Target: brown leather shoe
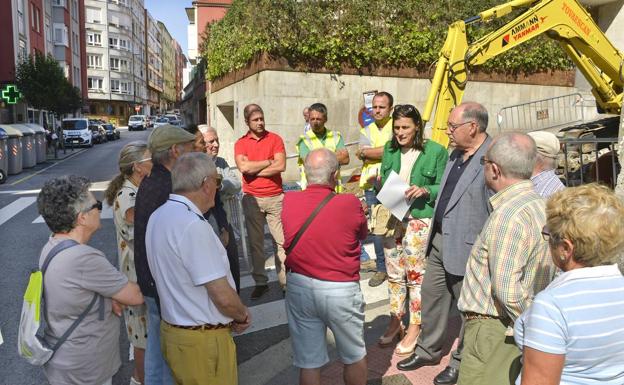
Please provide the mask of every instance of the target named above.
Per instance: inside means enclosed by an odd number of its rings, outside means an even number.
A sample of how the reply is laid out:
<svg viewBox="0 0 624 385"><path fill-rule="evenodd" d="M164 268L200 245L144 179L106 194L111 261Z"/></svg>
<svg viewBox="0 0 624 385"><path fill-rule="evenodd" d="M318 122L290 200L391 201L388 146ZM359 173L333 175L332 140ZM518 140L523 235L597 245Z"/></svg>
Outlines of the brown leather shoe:
<svg viewBox="0 0 624 385"><path fill-rule="evenodd" d="M367 284L371 287L376 287L382 284L387 278L387 273L378 271L371 278Z"/></svg>
<svg viewBox="0 0 624 385"><path fill-rule="evenodd" d="M257 285L252 292L250 298L252 300L256 300L263 296L263 295L269 291L269 289L268 285Z"/></svg>

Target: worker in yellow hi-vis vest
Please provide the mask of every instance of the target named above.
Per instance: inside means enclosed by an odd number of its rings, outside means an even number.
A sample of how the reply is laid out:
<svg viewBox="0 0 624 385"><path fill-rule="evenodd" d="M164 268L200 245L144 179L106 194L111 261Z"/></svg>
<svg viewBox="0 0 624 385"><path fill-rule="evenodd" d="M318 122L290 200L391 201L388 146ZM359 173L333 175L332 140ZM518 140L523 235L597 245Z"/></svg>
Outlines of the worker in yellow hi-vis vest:
<svg viewBox="0 0 624 385"><path fill-rule="evenodd" d="M303 135L301 135L297 143L298 162L300 170L301 178L300 182L302 190L307 187L305 175L303 168L303 161L310 151L319 148L325 148L335 152L340 165L346 165L350 162L349 155L340 132L326 129L325 124L327 121L327 109L325 105L321 103L314 103L309 108L309 117L310 129ZM342 192L343 188L339 174L336 192Z"/></svg>
<svg viewBox="0 0 624 385"><path fill-rule="evenodd" d="M360 130L359 148L356 155L363 163L359 186L364 192L365 200L369 210L369 215L372 215L372 206L378 204L376 187L380 174L381 161L385 144L393 137L393 122L391 116L393 105L393 98L391 94L383 91L375 94L372 101L372 114L375 121ZM363 257L361 262L363 270L376 271L369 281L369 286L373 287L381 285L387 278L382 236L372 235L376 258L374 262Z"/></svg>

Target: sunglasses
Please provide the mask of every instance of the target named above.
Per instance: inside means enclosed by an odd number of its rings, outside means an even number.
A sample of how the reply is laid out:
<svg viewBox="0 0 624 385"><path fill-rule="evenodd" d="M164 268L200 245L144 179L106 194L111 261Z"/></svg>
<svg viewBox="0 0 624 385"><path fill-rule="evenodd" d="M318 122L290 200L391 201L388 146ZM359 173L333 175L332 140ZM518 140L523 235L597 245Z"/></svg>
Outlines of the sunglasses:
<svg viewBox="0 0 624 385"><path fill-rule="evenodd" d="M88 209L84 210L85 213L90 211L94 209L98 209L98 211L102 211L103 207L103 205L101 201L97 200L96 201L92 206L91 205Z"/></svg>
<svg viewBox="0 0 624 385"><path fill-rule="evenodd" d="M148 161L151 161L152 159L150 156L149 158L141 159L142 160L138 160L134 163L140 163Z"/></svg>

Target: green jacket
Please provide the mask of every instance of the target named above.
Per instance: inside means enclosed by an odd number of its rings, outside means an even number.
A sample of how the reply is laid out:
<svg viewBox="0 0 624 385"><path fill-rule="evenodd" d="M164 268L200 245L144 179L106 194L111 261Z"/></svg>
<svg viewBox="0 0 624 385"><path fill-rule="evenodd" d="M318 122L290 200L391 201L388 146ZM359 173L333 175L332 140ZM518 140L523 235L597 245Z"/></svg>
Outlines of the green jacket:
<svg viewBox="0 0 624 385"><path fill-rule="evenodd" d="M410 210L412 217L417 218L432 218L435 203L444 171L448 160L448 152L443 146L431 140L426 140L423 150L417 159L411 171L410 185L415 185L426 188L429 192L429 196L417 198L412 204ZM401 154L400 148L395 150L391 148L391 140L384 147L381 169L382 183L383 185L392 170L398 174L400 170Z"/></svg>

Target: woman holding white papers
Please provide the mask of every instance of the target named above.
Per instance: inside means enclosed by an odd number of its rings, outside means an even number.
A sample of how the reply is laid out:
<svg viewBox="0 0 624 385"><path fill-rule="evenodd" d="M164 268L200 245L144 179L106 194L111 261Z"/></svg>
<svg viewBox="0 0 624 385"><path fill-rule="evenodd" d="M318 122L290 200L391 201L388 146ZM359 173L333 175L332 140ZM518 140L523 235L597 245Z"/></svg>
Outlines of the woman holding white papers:
<svg viewBox="0 0 624 385"><path fill-rule="evenodd" d="M408 186L404 192L404 199L409 203L409 210L405 217L400 219L392 236L386 237L384 241L391 314L390 322L386 331L379 341L380 346L391 346L396 337L403 338L394 351L399 355L408 355L413 352L420 332L421 316L420 290L426 265L426 245L435 203L441 180L448 158L447 150L439 144L423 138L423 122L417 109L411 105L396 105L393 114L393 138L384 148L381 170L382 184L386 182L392 173L396 173ZM402 320L409 303L409 324L406 334Z"/></svg>

